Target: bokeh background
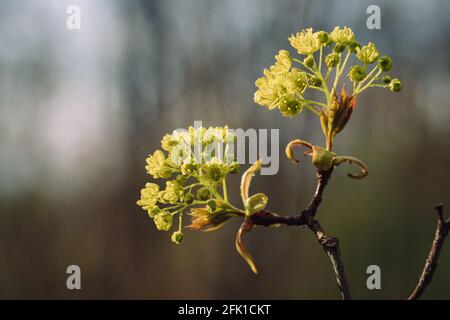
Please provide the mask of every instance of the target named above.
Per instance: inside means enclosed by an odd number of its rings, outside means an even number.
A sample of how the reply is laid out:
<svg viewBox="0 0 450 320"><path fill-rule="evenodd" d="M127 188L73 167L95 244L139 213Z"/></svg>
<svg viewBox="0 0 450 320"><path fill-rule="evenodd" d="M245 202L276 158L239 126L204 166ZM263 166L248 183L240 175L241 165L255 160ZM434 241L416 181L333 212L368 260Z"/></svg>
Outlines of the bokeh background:
<svg viewBox="0 0 450 320"><path fill-rule="evenodd" d="M450 19L449 1L404 1L196 0L109 1L2 0L0 10L0 298L43 298L244 299L339 299L330 263L310 231L295 228L255 229L246 240L261 272L255 277L234 249L234 236L240 222L234 220L215 233L186 232L184 244L177 246L170 242L170 233L158 232L151 221L135 203L142 185L149 179L144 170L145 156L158 147L161 135L201 119L206 126L227 124L233 128L280 128L280 148L297 136L321 144L319 122L306 112L292 121L253 104L254 82L279 49L289 47L287 36L305 27L330 30L336 25L352 27L362 42L374 41L382 52L392 55L395 64L392 73L403 80L404 90L398 94L373 88L361 97L351 122L336 142L336 151L363 159L372 171L368 178L358 182L345 177L346 167L335 171L318 216L329 234L339 237L354 297L368 299L405 299L416 283L433 237L436 219L432 206L441 201L450 209ZM314 189L314 169L308 162L297 168L281 157L279 175L256 177L255 189L270 195L269 209L282 213L296 213L306 205ZM450 244L445 245L439 268L425 298L450 299ZM76 264L82 268L82 291L66 290L66 266ZM382 269L382 290L369 291L366 287L366 268L373 263ZM371 4L380 5L382 30L366 29L366 8ZM81 6L81 30L69 31L66 26L68 4ZM238 177L232 180L232 199L239 204Z"/></svg>

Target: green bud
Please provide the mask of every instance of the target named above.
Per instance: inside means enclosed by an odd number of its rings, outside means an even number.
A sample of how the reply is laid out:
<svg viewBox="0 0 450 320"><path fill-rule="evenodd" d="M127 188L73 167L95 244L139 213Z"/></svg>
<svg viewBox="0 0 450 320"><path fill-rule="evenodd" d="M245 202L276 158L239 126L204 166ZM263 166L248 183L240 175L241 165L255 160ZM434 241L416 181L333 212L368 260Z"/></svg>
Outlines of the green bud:
<svg viewBox="0 0 450 320"><path fill-rule="evenodd" d="M176 231L172 234L171 238L172 242L174 242L176 244L180 244L182 241L184 236L182 232L180 231Z"/></svg>
<svg viewBox="0 0 450 320"><path fill-rule="evenodd" d="M381 70L385 72L390 71L392 68L392 59L388 56L383 56L378 60L378 64Z"/></svg>
<svg viewBox="0 0 450 320"><path fill-rule="evenodd" d="M215 200L209 200L207 204L209 212L211 213L215 211L217 208L217 204Z"/></svg>
<svg viewBox="0 0 450 320"><path fill-rule="evenodd" d="M190 164L183 164L181 168L181 173L184 175L191 175L195 173L197 168L195 164L188 163Z"/></svg>
<svg viewBox="0 0 450 320"><path fill-rule="evenodd" d="M198 189L196 195L199 200L204 201L208 200L211 196L211 193L209 189L205 187L203 187Z"/></svg>
<svg viewBox="0 0 450 320"><path fill-rule="evenodd" d="M401 91L402 87L402 85L399 79L392 79L389 85L390 90L393 92L397 92Z"/></svg>
<svg viewBox="0 0 450 320"><path fill-rule="evenodd" d="M390 76L386 75L382 77L382 82L385 84L390 84L392 79L391 78Z"/></svg>
<svg viewBox="0 0 450 320"><path fill-rule="evenodd" d="M184 203L188 204L192 204L192 203L194 200L194 196L190 193L189 193L185 195L184 198Z"/></svg>
<svg viewBox="0 0 450 320"><path fill-rule="evenodd" d="M339 54L335 53L331 53L327 55L325 59L325 62L328 68L333 68L339 63L340 59L340 58Z"/></svg>
<svg viewBox="0 0 450 320"><path fill-rule="evenodd" d="M348 76L351 80L356 81L358 82L363 80L366 76L366 73L363 67L356 65L355 65L351 67L349 71Z"/></svg>
<svg viewBox="0 0 450 320"><path fill-rule="evenodd" d="M312 66L313 68L314 62L315 64L314 59L312 55L310 55L306 57L303 61L304 65L311 68Z"/></svg>
<svg viewBox="0 0 450 320"><path fill-rule="evenodd" d="M246 215L248 217L249 217L256 212L263 210L266 206L268 201L268 197L263 193L257 193L247 198L244 204Z"/></svg>
<svg viewBox="0 0 450 320"><path fill-rule="evenodd" d="M357 52L357 48L361 49L361 44L358 42L354 41L355 42L352 42L349 46L350 53L351 52L356 54Z"/></svg>
<svg viewBox="0 0 450 320"><path fill-rule="evenodd" d="M323 44L327 44L328 40L329 42L329 37L328 33L324 31L320 31L318 34L318 38L321 43Z"/></svg>
<svg viewBox="0 0 450 320"><path fill-rule="evenodd" d="M336 44L333 50L334 50L334 52L338 53L342 53L345 49L345 45L341 44Z"/></svg>
<svg viewBox="0 0 450 320"><path fill-rule="evenodd" d="M312 161L315 166L320 170L321 170L325 171L330 169L333 165L333 159L337 156L334 153L323 148L317 146L313 146L313 150Z"/></svg>
<svg viewBox="0 0 450 320"><path fill-rule="evenodd" d="M322 83L321 79L316 76L310 76L308 80L308 84L312 86L319 87L323 84Z"/></svg>
<svg viewBox="0 0 450 320"><path fill-rule="evenodd" d="M219 182L223 179L224 175L224 173L221 166L217 164L212 164L205 168L205 171L207 178L214 182Z"/></svg>

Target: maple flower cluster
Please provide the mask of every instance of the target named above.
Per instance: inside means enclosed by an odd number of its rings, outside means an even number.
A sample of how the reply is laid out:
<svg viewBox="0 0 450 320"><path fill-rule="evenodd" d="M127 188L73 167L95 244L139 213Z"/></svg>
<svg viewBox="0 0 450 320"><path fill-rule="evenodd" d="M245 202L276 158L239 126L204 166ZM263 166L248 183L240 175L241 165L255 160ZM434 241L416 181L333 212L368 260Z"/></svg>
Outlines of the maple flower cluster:
<svg viewBox="0 0 450 320"><path fill-rule="evenodd" d="M392 69L392 59L386 55L381 56L374 43L370 42L363 46L355 40L354 32L348 27L336 27L329 33L322 31L314 32L312 28L302 30L289 38L290 45L301 55L297 58L293 56L286 50L280 50L275 57L275 64L264 70L264 76L256 80L256 85L258 89L255 93L254 102L271 110L278 108L282 115L288 117L294 117L306 108L318 116L332 108L333 100L337 99L337 92L340 78L343 74L351 58L356 58L356 63L348 67L347 76L353 87L353 92L348 96L355 97L370 87L377 87L388 88L394 92L400 91L402 86L400 80L391 78L387 73ZM308 89L320 91L325 95L325 101L310 100L306 96Z"/></svg>
<svg viewBox="0 0 450 320"><path fill-rule="evenodd" d="M228 203L219 192L225 185L225 180L228 174L236 174L239 169L239 164L230 158L229 152L224 152L227 147L227 143L234 143L234 135L226 127L194 128L190 126L188 130L180 131L175 131L171 134L166 134L161 141L162 150L157 150L146 159L145 169L153 178L165 180L165 188L161 188L159 184L152 182L147 183L141 191L141 197L137 202L148 214L153 220L158 230L168 231L172 228L174 216L179 214L179 229L173 233L172 240L176 243L180 243L183 237L182 229L182 215L184 210L196 206L202 206L210 216L214 216L214 213L225 208L230 209ZM193 213L198 215L198 210ZM226 189L221 190L226 193Z"/></svg>

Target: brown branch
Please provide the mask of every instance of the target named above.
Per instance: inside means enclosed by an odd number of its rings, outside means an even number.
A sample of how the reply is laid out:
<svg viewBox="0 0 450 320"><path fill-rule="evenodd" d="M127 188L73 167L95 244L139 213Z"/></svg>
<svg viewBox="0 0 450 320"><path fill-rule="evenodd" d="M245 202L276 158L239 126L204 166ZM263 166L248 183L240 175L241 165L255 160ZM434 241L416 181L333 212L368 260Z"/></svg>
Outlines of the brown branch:
<svg viewBox="0 0 450 320"><path fill-rule="evenodd" d="M351 299L351 296L339 247L339 243L338 239L327 236L319 221L315 218L319 206L322 200L322 196L325 188L331 176L333 169L317 172L317 187L312 199L306 208L299 215L287 216L279 216L268 211L261 211L254 214L251 218L254 225L268 226L277 225L300 226L307 226L315 235L319 243L330 258L342 298L343 299ZM444 221L443 206L440 204L435 207L438 217L437 225L434 239L424 267L418 283L416 287L407 300L415 300L420 298L431 282L434 273L437 267L437 262L445 240L450 230L450 217Z"/></svg>
<svg viewBox="0 0 450 320"><path fill-rule="evenodd" d="M306 225L315 235L319 243L330 258L341 295L343 300L351 299L349 287L344 268L344 266L340 252L338 239L327 236L324 230L316 218L317 210L322 200L322 196L325 188L331 176L333 169L329 170L325 171L318 170L317 175L317 187L312 199L304 211L302 211L300 215L290 216L279 216L267 211L256 212L251 218L254 225L268 226L280 224L289 225L304 226Z"/></svg>
<svg viewBox="0 0 450 320"><path fill-rule="evenodd" d="M331 261L340 293L343 300L350 300L351 296L342 258L339 247L339 240L336 238L330 237L326 235L324 230L316 219L312 219L308 224L309 229L316 235L316 237L329 257Z"/></svg>
<svg viewBox="0 0 450 320"><path fill-rule="evenodd" d="M421 275L418 283L416 287L407 300L416 300L420 298L431 282L434 273L437 267L437 262L442 248L446 238L449 232L450 226L450 218L444 221L443 208L442 204L438 204L435 208L437 212L438 217L436 230L435 235L429 254L427 258Z"/></svg>

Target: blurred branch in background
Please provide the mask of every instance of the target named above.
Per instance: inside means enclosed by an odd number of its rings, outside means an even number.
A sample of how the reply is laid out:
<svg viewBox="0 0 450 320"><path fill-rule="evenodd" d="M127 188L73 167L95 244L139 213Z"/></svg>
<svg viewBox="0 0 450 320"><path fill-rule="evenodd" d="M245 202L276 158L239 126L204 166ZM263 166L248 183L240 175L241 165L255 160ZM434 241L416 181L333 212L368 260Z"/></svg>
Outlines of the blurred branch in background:
<svg viewBox="0 0 450 320"><path fill-rule="evenodd" d="M437 212L437 225L434 239L428 256L423 270L416 288L414 290L410 296L408 300L416 300L420 298L430 284L433 276L436 270L438 264L437 264L441 251L450 228L450 217L445 220L443 213L443 204L438 204L435 208Z"/></svg>

